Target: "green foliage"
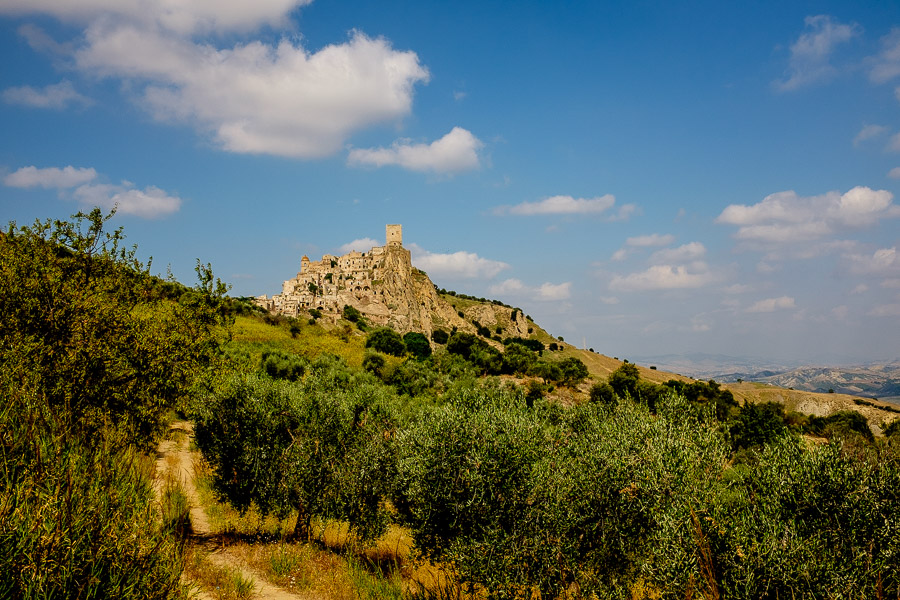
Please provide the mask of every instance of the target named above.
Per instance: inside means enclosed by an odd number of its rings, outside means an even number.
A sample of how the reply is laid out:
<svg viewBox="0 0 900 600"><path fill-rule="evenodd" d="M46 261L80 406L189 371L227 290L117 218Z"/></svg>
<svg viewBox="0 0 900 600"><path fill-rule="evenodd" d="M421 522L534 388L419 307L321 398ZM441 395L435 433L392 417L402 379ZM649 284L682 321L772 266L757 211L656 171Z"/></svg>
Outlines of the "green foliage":
<svg viewBox="0 0 900 600"><path fill-rule="evenodd" d="M785 415L783 405L775 402L759 403L751 403L747 402L740 410L730 429L733 444L735 449L750 448L766 445L787 434L788 430L785 424Z"/></svg>
<svg viewBox="0 0 900 600"><path fill-rule="evenodd" d="M900 595L900 470L898 456L845 452L838 443L810 448L790 437L782 437L761 449L757 460L726 477L717 498L697 510L692 528L679 532L673 527L661 541L660 552L670 557L670 562L654 570L654 579L674 597L683 597L697 583L689 581L678 570L680 564L704 564L709 582L722 598L886 598Z"/></svg>
<svg viewBox="0 0 900 600"><path fill-rule="evenodd" d="M84 443L44 427L36 431L35 422L22 419L21 406L6 404L0 411L0 598L36 599L77 597L138 599L164 599L184 597L179 581L183 565L183 536L186 520L186 506L163 505L167 518L160 522L152 491L153 463L135 452L96 438ZM14 388L3 386L3 397L10 400L17 392Z"/></svg>
<svg viewBox="0 0 900 600"><path fill-rule="evenodd" d="M390 482L393 462L388 440L395 419L383 391L349 373L340 361L324 358L313 363L312 372L301 384L280 382L249 375L232 377L219 392L209 399L195 427L196 442L213 469L215 490L241 511L254 503L263 515L271 513L284 517L293 509L298 513L295 535L306 536L312 517L345 519L362 539L372 539L384 532L388 518L381 502Z"/></svg>
<svg viewBox="0 0 900 600"><path fill-rule="evenodd" d="M436 329L432 331L432 340L436 343L442 345L446 344L448 342L450 335L444 330L440 329Z"/></svg>
<svg viewBox="0 0 900 600"><path fill-rule="evenodd" d="M730 391L721 389L720 385L712 379L707 383L700 381L693 381L689 383L677 380L668 380L663 385L683 395L691 402L702 404L713 403L715 407L717 419L724 422L736 416L739 411L739 406Z"/></svg>
<svg viewBox="0 0 900 600"><path fill-rule="evenodd" d="M260 369L269 376L275 379L285 379L291 381L299 380L305 372L308 361L297 355L275 350L267 350L262 353L261 360Z"/></svg>
<svg viewBox="0 0 900 600"><path fill-rule="evenodd" d="M640 377L638 368L632 363L625 362L621 366L611 373L608 379L608 383L613 389L617 396L623 399L628 398L635 400L639 400L638 388L638 384Z"/></svg>
<svg viewBox="0 0 900 600"><path fill-rule="evenodd" d="M580 359L573 357L567 357L559 361L558 365L561 372L561 382L567 385L573 386L580 382L589 375L587 367Z"/></svg>
<svg viewBox="0 0 900 600"><path fill-rule="evenodd" d="M365 345L366 348L370 348L394 356L403 356L406 352L406 348L400 334L390 328L382 327L374 330L368 334Z"/></svg>
<svg viewBox="0 0 900 600"><path fill-rule="evenodd" d="M385 379L386 371L386 361L383 355L374 351L367 351L364 357L362 364L363 370L370 373L383 380Z"/></svg>
<svg viewBox="0 0 900 600"><path fill-rule="evenodd" d="M357 309L349 305L344 305L342 312L342 317L348 321L355 323L359 322L363 318L361 312Z"/></svg>
<svg viewBox="0 0 900 600"><path fill-rule="evenodd" d="M531 373L537 360L537 355L526 347L517 343L513 343L506 346L502 359L503 360L502 369L503 373L514 374L524 374Z"/></svg>
<svg viewBox="0 0 900 600"><path fill-rule="evenodd" d="M512 344L518 344L527 348L535 352L543 351L545 348L544 344L538 340L519 337L508 337L502 340L503 346L508 346Z"/></svg>
<svg viewBox="0 0 900 600"><path fill-rule="evenodd" d="M868 425L866 418L856 411L840 411L825 417L810 416L806 424L805 430L812 434L829 438L846 438L850 436L858 436L870 443L874 441L874 437Z"/></svg>
<svg viewBox="0 0 900 600"><path fill-rule="evenodd" d="M0 370L10 374L35 395L40 408L28 418L44 418L51 415L72 431L95 432L106 424L120 428L129 440L148 444L161 429L161 418L183 397L200 372L214 364L219 347L214 328L222 321L225 286L213 279L210 269L198 264L199 287L183 292L177 304L161 298L147 268L135 258L135 249L125 249L122 231L104 232L107 218L97 209L89 214L76 214L73 222L37 222L31 228L10 226L0 243Z"/></svg>
<svg viewBox="0 0 900 600"><path fill-rule="evenodd" d="M893 421L885 427L884 426L883 432L884 436L889 438L896 437L900 440L900 418Z"/></svg>
<svg viewBox="0 0 900 600"><path fill-rule="evenodd" d="M618 402L614 389L607 382L601 382L593 385L590 390L589 395L591 402L606 406L613 406Z"/></svg>
<svg viewBox="0 0 900 600"><path fill-rule="evenodd" d="M427 339L423 334L416 332L407 332L402 339L403 343L407 351L418 360L423 360L429 357L432 353L431 347Z"/></svg>

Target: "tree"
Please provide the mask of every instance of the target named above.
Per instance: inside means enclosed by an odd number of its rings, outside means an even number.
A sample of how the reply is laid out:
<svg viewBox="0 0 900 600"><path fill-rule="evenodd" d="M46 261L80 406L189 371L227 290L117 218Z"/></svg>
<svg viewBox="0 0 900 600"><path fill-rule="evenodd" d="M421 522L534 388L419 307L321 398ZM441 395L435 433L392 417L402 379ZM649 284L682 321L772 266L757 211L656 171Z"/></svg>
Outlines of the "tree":
<svg viewBox="0 0 900 600"><path fill-rule="evenodd" d="M397 332L389 328L384 327L373 330L367 337L365 345L366 348L371 348L378 351L395 356L402 356L406 353L406 348L402 339Z"/></svg>
<svg viewBox="0 0 900 600"><path fill-rule="evenodd" d="M586 366L580 359L574 357L567 357L558 362L562 375L562 381L566 384L572 386L576 385L590 374Z"/></svg>
<svg viewBox="0 0 900 600"><path fill-rule="evenodd" d="M638 368L632 363L625 362L617 369L611 373L608 379L608 383L613 389L617 396L624 398L628 397L638 401L638 384L640 377Z"/></svg>
<svg viewBox="0 0 900 600"><path fill-rule="evenodd" d="M215 365L219 349L218 326L223 323L225 286L213 277L210 267L197 263L199 286L184 291L177 303L159 296L148 266L135 259L135 248L125 248L122 229L108 232L103 227L112 216L95 209L88 214L78 212L71 221L37 222L31 227L16 228L13 223L0 239L0 370L20 382L20 392L38 399L27 404L30 417L62 425L63 430L94 432L108 425L120 429L131 443L149 444L161 429L162 417L187 395L196 378Z"/></svg>
<svg viewBox="0 0 900 600"><path fill-rule="evenodd" d="M362 313L354 307L349 305L344 305L342 312L342 317L346 320L354 323L359 322L362 317Z"/></svg>
<svg viewBox="0 0 900 600"><path fill-rule="evenodd" d="M419 360L423 360L429 357L432 352L431 347L427 339L423 334L416 332L408 332L403 337L403 342L407 351Z"/></svg>
<svg viewBox="0 0 900 600"><path fill-rule="evenodd" d="M395 419L382 389L373 386L341 381L330 375L328 364L322 363L322 372L314 372L301 384L273 381L250 375L235 375L204 406L195 428L197 445L213 467L215 489L241 511L255 504L263 514L272 513L284 517L292 510L299 512L294 535L306 537L312 517L346 519L362 539L371 539L383 533L388 521L383 502L389 485L392 466L390 441Z"/></svg>
<svg viewBox="0 0 900 600"><path fill-rule="evenodd" d="M449 338L449 334L445 330L439 329L435 329L432 333L432 339L435 343L443 345L447 343Z"/></svg>
<svg viewBox="0 0 900 600"><path fill-rule="evenodd" d="M743 406L731 427L732 442L735 449L750 448L769 444L788 433L785 423L784 406L776 402L756 403L748 402Z"/></svg>

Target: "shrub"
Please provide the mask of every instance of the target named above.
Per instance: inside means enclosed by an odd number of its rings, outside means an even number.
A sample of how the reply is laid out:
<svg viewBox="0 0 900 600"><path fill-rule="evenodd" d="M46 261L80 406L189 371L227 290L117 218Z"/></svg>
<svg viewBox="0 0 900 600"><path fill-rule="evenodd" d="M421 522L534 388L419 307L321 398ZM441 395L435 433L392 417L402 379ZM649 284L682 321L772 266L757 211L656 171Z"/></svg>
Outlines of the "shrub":
<svg viewBox="0 0 900 600"><path fill-rule="evenodd" d="M196 443L213 468L215 489L241 511L254 503L263 515L273 513L283 517L293 510L299 512L294 535L306 536L312 517L345 519L362 539L372 539L384 532L388 518L382 502L389 486L392 469L390 442L394 419L389 397L379 388L358 381L335 379L328 374L340 365L330 360L318 365L302 385L262 379L251 375L232 377L208 402L196 425Z"/></svg>
<svg viewBox="0 0 900 600"><path fill-rule="evenodd" d="M431 347L427 339L423 334L416 332L408 332L403 337L403 342L407 351L419 360L423 360L429 357L432 352Z"/></svg>
<svg viewBox="0 0 900 600"><path fill-rule="evenodd" d="M406 348L402 339L397 332L389 328L383 327L374 330L368 334L365 345L366 348L370 348L394 356L403 356L406 352Z"/></svg>
<svg viewBox="0 0 900 600"><path fill-rule="evenodd" d="M342 317L346 320L355 323L359 322L362 317L362 313L357 309L349 305L344 305L342 312Z"/></svg>
<svg viewBox="0 0 900 600"><path fill-rule="evenodd" d="M757 403L748 402L742 408L730 428L734 449L750 448L768 444L787 434L788 430L785 424L785 415L783 405L775 402Z"/></svg>
<svg viewBox="0 0 900 600"><path fill-rule="evenodd" d="M442 345L446 344L449 338L449 334L445 330L439 329L435 329L432 333L432 340L436 343Z"/></svg>
<svg viewBox="0 0 900 600"><path fill-rule="evenodd" d="M275 379L283 379L291 381L297 380L301 378L305 372L308 362L300 356L279 351L266 350L262 354L259 368L269 376Z"/></svg>

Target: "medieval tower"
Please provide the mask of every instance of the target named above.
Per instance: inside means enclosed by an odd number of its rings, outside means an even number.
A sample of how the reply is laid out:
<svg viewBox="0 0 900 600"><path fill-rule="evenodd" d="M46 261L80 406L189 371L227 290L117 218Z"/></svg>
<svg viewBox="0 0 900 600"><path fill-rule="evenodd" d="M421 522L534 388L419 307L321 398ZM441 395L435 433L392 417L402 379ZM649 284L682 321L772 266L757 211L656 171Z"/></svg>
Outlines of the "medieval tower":
<svg viewBox="0 0 900 600"><path fill-rule="evenodd" d="M402 246L402 225L396 224L386 225L386 244L388 247L397 246Z"/></svg>

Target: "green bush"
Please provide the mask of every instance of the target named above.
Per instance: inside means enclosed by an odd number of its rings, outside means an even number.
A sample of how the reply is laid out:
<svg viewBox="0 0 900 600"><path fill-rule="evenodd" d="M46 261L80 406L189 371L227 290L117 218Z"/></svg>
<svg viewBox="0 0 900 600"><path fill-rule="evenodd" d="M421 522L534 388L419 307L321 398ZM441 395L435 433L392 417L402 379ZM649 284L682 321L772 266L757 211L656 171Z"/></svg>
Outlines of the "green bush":
<svg viewBox="0 0 900 600"><path fill-rule="evenodd" d="M427 339L423 334L416 332L408 332L402 338L406 350L417 359L422 360L428 358L432 353L431 347Z"/></svg>
<svg viewBox="0 0 900 600"><path fill-rule="evenodd" d="M290 354L281 351L273 350L267 350L262 353L260 365L261 370L274 379L285 379L291 381L299 380L305 372L308 361L298 355Z"/></svg>
<svg viewBox="0 0 900 600"><path fill-rule="evenodd" d="M45 428L35 432L34 423L23 420L21 410L9 404L0 409L0 598L34 599L83 597L87 598L162 599L187 597L179 582L183 566L183 535L187 518L185 505L167 510L168 518L161 522L152 490L154 462L132 451L96 438L85 444Z"/></svg>
<svg viewBox="0 0 900 600"><path fill-rule="evenodd" d="M232 377L221 390L208 400L195 428L196 442L213 469L215 490L241 511L254 503L263 514L273 513L283 517L293 510L298 513L295 535L306 536L312 517L345 519L362 539L372 539L384 532L388 518L382 501L390 484L393 461L389 442L394 420L389 398L381 389L354 377L340 378L340 365L331 359L313 366L313 371L301 384L274 381L250 375Z"/></svg>
<svg viewBox="0 0 900 600"><path fill-rule="evenodd" d="M370 348L394 356L403 356L406 352L406 348L400 334L390 328L382 327L374 330L368 334L365 345L366 348Z"/></svg>
<svg viewBox="0 0 900 600"><path fill-rule="evenodd" d="M444 330L439 329L435 329L432 333L432 340L436 343L442 345L446 344L449 338L449 334Z"/></svg>

